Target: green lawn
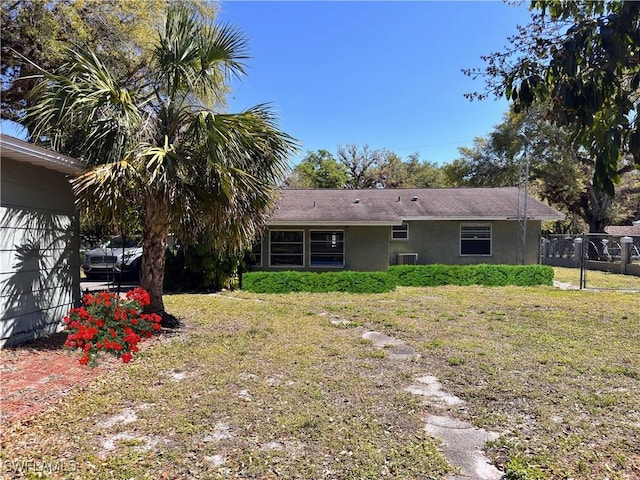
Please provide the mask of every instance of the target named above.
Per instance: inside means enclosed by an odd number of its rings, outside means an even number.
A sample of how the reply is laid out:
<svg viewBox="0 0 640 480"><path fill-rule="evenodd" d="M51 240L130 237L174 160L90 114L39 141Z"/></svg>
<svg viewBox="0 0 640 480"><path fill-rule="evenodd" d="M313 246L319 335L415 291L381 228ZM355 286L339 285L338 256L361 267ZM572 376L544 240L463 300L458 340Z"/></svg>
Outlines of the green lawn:
<svg viewBox="0 0 640 480"><path fill-rule="evenodd" d="M424 415L442 412L403 390L416 375L436 375L446 391L465 399L465 408L454 407L447 413L503 435L487 449L487 454L499 467L511 466L513 479L634 479L640 477L640 311L638 294L621 292L563 291L551 287L525 288L440 287L436 288L400 288L389 294L307 294L263 295L234 292L218 295L179 295L165 297L168 310L184 319L186 326L178 335L143 352L135 361L99 379L90 389L69 395L63 404L9 431L3 439L2 459L48 462L71 459L79 469L72 478L145 478L424 479L444 478L448 469L435 441L424 432ZM422 355L415 361L400 361L389 358L361 336L366 330L378 330L407 342ZM332 325L331 319L349 320L349 326Z"/></svg>
<svg viewBox="0 0 640 480"><path fill-rule="evenodd" d="M592 270L586 270L586 288L607 289L624 289L640 291L640 277L629 275L622 275ZM566 268L554 267L554 280L574 285L579 288L580 280L580 270L577 268Z"/></svg>

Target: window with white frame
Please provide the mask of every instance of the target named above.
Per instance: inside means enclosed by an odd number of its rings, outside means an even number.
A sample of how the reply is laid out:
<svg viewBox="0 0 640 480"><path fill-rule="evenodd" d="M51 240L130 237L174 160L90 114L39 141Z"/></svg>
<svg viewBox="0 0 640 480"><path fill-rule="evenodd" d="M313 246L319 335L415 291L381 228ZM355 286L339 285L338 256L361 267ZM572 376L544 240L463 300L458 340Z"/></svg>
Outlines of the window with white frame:
<svg viewBox="0 0 640 480"><path fill-rule="evenodd" d="M270 233L270 266L304 266L304 232L300 230L272 230Z"/></svg>
<svg viewBox="0 0 640 480"><path fill-rule="evenodd" d="M481 256L488 256L492 254L492 229L491 224L462 224L460 227L460 255Z"/></svg>
<svg viewBox="0 0 640 480"><path fill-rule="evenodd" d="M340 267L344 266L344 231L310 231L310 257L309 262L311 266Z"/></svg>
<svg viewBox="0 0 640 480"><path fill-rule="evenodd" d="M397 225L392 226L391 236L392 240L409 240L409 227L407 223L403 223L402 225Z"/></svg>

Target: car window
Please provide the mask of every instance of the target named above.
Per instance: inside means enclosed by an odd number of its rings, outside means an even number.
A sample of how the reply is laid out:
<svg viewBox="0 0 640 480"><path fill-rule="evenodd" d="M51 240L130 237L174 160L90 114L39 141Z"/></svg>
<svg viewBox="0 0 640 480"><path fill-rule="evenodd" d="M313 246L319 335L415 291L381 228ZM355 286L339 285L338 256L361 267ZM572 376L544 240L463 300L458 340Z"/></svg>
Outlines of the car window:
<svg viewBox="0 0 640 480"><path fill-rule="evenodd" d="M107 242L104 246L106 248L123 248L123 238L113 238ZM124 248L133 248L137 247L139 243L139 239L131 238L127 238L124 243Z"/></svg>

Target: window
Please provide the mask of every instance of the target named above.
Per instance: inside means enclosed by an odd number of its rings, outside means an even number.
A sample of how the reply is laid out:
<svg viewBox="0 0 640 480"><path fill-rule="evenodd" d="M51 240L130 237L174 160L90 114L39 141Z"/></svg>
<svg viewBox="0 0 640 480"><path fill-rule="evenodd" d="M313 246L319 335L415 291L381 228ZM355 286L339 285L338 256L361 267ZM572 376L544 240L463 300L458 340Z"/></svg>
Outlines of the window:
<svg viewBox="0 0 640 480"><path fill-rule="evenodd" d="M304 266L304 235L303 231L270 231L270 266Z"/></svg>
<svg viewBox="0 0 640 480"><path fill-rule="evenodd" d="M409 239L408 224L404 223L402 225L396 226L392 226L392 239L395 240L407 240Z"/></svg>
<svg viewBox="0 0 640 480"><path fill-rule="evenodd" d="M310 266L340 267L344 266L344 232L340 231L310 231Z"/></svg>
<svg viewBox="0 0 640 480"><path fill-rule="evenodd" d="M258 267L262 266L262 242L259 238L253 245L251 251L247 256L247 261L249 265L254 266L258 266Z"/></svg>
<svg viewBox="0 0 640 480"><path fill-rule="evenodd" d="M491 238L492 230L490 224L481 224L471 225L461 225L460 230L460 255L468 255L487 256L491 255Z"/></svg>

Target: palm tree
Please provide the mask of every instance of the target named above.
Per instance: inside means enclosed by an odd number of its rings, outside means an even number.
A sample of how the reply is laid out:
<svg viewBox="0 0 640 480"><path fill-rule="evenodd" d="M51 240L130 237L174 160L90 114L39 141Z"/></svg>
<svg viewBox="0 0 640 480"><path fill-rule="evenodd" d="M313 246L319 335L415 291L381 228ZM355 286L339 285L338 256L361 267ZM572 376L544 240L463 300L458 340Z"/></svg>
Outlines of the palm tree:
<svg viewBox="0 0 640 480"><path fill-rule="evenodd" d="M172 4L167 11L165 23L146 68L135 78L117 79L93 52L86 50L71 51L72 59L55 74L43 73L43 79L33 96L38 100L27 113L25 123L36 141L45 142L54 149L83 159L89 167L73 181L79 208L92 210L107 220L135 202L140 205L143 229L142 287L149 291L152 301L150 310L170 319L165 313L162 296L167 233L171 232L183 239L194 239L200 232L211 231L216 244L238 251L247 247L264 224L274 205L279 184L287 170L287 157L297 149L296 141L278 128L268 106L260 105L238 114L218 113L226 92L226 82L230 77L243 75L247 41L235 28L203 18L188 5Z"/></svg>

